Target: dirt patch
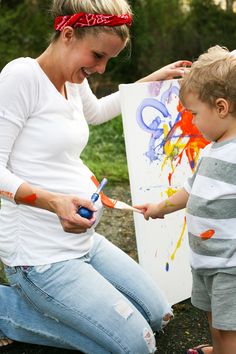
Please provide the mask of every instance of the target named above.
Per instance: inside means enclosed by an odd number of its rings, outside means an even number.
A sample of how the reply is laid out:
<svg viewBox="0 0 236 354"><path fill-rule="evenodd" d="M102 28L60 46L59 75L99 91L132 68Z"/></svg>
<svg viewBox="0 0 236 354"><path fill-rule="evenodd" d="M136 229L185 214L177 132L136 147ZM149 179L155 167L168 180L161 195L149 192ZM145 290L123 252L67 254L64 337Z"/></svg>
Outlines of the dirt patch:
<svg viewBox="0 0 236 354"><path fill-rule="evenodd" d="M132 212L115 209L104 208L102 220L97 228L98 232L106 236L109 240L115 244L137 261L138 259L133 218L133 214ZM106 187L106 194L111 197L125 202L131 205L131 198L129 185L125 184L110 187Z"/></svg>
<svg viewBox="0 0 236 354"><path fill-rule="evenodd" d="M204 313L194 308L189 299L174 306L174 318L165 329L164 331L157 334L157 354L184 354L186 349L202 343L208 343L211 341L206 317ZM137 252L134 228L133 217L132 213L119 210L113 210L105 208L102 221L97 229L97 231L103 234L115 244L136 260L138 259ZM66 354L79 353L81 352L33 345L21 343L15 343L14 346L4 349L0 349L2 354ZM112 197L126 202L131 203L130 191L129 187L126 183L125 185L111 186L106 187L106 193Z"/></svg>

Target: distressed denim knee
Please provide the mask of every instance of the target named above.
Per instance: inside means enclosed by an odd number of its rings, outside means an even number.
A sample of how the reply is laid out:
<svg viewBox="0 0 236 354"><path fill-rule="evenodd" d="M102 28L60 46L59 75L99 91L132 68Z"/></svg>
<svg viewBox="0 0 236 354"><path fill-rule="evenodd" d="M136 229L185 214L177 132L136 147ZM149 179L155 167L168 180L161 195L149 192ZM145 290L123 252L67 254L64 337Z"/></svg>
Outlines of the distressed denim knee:
<svg viewBox="0 0 236 354"><path fill-rule="evenodd" d="M98 234L96 234L94 238L94 244L92 250L90 251L91 259L91 264L113 284L128 300L132 302L149 324L154 332L161 330L168 322L168 318L165 316L172 316L172 309L170 305L161 290L151 277L140 266L117 247L109 242L106 238ZM123 271L127 268L127 272Z"/></svg>
<svg viewBox="0 0 236 354"><path fill-rule="evenodd" d="M155 352L155 338L150 326L145 319L133 304L129 302L126 298L84 260L73 260L54 264L49 267L30 267L26 269L22 267L16 267L16 273L9 276L11 282L17 284L23 294L42 314L46 314L49 318L54 319L58 322L71 328L82 336L88 339L90 344L86 348L85 353L94 353L97 345L101 350L96 353L107 354L113 352L117 354L147 354ZM93 295L96 288L96 296Z"/></svg>

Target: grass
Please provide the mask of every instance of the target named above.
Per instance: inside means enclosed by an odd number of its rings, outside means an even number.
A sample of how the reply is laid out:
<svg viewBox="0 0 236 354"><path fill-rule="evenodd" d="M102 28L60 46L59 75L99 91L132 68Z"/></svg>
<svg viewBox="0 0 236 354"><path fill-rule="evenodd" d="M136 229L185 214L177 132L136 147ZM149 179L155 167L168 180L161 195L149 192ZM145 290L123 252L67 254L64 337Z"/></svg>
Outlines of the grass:
<svg viewBox="0 0 236 354"><path fill-rule="evenodd" d="M89 142L82 155L82 159L94 173L99 180L105 176L109 182L128 182L128 173L123 132L122 120L120 116L110 121L98 126L90 126L90 135Z"/></svg>

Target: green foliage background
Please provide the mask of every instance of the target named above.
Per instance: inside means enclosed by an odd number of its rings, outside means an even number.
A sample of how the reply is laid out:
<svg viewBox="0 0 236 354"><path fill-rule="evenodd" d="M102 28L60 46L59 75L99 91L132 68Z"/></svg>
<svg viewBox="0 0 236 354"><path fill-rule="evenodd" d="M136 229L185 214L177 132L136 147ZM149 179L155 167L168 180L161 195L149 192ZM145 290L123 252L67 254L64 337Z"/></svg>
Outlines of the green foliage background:
<svg viewBox="0 0 236 354"><path fill-rule="evenodd" d="M122 121L121 117L117 117L117 118L111 121L99 126L94 126L90 127L90 136L89 143L86 148L82 155L83 160L95 174L97 178L102 179L102 177L108 177L109 183L120 182L128 182L128 172L125 151L125 147L123 133Z"/></svg>
<svg viewBox="0 0 236 354"><path fill-rule="evenodd" d="M130 0L134 13L134 22L132 28L131 54L127 51L121 54L119 58L111 61L107 69L106 75L94 77L92 84L98 95L114 90L120 82L125 83L132 82L166 64L179 59L186 59L193 60L209 47L216 44L224 45L232 51L236 45L236 15L232 8L236 1L227 1L228 7L224 9L211 0ZM46 48L50 34L53 30L53 23L49 13L49 8L51 1L35 0L0 0L0 69L9 61L20 56L30 56L35 57ZM98 177L107 176L110 181L119 182L128 180L122 125L121 117L100 126L91 127L90 141L82 156L85 161ZM188 5L183 7L183 2Z"/></svg>
<svg viewBox="0 0 236 354"><path fill-rule="evenodd" d="M131 29L132 35L132 53L128 60L126 51L119 59L110 62L105 79L114 82L130 82L170 62L181 58L188 59L194 59L203 51L213 45L218 44L226 46L230 49L234 49L236 40L236 15L233 11L233 5L236 1L229 1L228 10L216 5L214 0L130 0L134 13L134 22ZM53 31L53 21L49 13L49 8L51 1L35 0L0 0L0 32L1 36L0 47L0 69L9 61L19 56L36 56L46 47L50 33ZM104 76L99 80L102 86ZM182 5L188 2L188 7Z"/></svg>

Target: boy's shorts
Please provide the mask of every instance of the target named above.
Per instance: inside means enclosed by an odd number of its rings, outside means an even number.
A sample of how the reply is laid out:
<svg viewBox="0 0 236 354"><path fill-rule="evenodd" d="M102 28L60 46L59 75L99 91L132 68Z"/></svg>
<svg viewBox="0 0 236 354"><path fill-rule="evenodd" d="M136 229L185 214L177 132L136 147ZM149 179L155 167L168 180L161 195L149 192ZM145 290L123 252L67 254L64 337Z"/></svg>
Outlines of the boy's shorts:
<svg viewBox="0 0 236 354"><path fill-rule="evenodd" d="M193 281L192 294L191 301L194 306L202 310L212 313L212 328L218 329L232 331L236 330L236 275L232 274L225 273L219 272L212 275L204 275L203 273L199 273L192 269Z"/></svg>

